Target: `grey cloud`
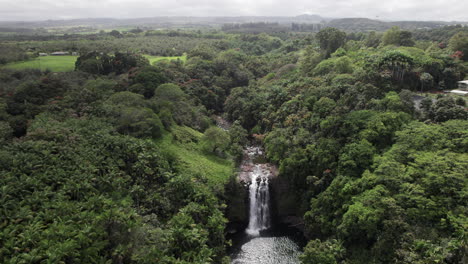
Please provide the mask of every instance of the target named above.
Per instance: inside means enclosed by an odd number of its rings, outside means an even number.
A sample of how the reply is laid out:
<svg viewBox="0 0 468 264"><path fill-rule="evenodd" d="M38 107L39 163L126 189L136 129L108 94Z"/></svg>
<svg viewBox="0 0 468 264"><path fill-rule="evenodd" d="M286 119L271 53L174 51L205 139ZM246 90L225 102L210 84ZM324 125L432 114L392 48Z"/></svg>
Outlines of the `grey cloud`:
<svg viewBox="0 0 468 264"><path fill-rule="evenodd" d="M0 20L34 20L76 18L101 17L127 18L161 16L238 16L247 15L270 16L293 16L303 14L316 14L327 17L362 17L397 20L425 20L468 21L468 1L462 0L386 0L382 1L368 0L224 0L100 0L0 0Z"/></svg>

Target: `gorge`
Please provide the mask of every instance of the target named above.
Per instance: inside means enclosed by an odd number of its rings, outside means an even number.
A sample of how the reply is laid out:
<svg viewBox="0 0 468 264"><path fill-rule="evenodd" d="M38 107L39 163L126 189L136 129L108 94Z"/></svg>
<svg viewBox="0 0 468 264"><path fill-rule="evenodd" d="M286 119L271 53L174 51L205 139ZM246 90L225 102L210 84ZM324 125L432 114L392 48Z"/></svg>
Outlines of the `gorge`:
<svg viewBox="0 0 468 264"><path fill-rule="evenodd" d="M240 167L239 181L247 183L248 187L248 198L249 212L248 225L245 231L241 231L236 234L233 239L233 248L231 256L233 264L250 263L299 263L301 237L297 231L275 221L272 217L272 205L270 187L271 181L277 174L277 169L273 164L265 163L264 153L263 149L257 146L247 146L244 151L244 157Z"/></svg>

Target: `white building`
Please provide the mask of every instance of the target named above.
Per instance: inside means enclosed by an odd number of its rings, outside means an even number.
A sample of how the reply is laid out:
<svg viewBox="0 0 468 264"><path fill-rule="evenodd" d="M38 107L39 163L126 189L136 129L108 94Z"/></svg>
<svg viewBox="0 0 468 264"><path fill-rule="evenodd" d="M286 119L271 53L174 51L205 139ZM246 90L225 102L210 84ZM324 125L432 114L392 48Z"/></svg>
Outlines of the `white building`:
<svg viewBox="0 0 468 264"><path fill-rule="evenodd" d="M468 96L468 91L460 90L451 90L450 93L463 96Z"/></svg>
<svg viewBox="0 0 468 264"><path fill-rule="evenodd" d="M62 51L58 52L52 52L51 55L56 56L70 55L69 54L69 52L65 52Z"/></svg>
<svg viewBox="0 0 468 264"><path fill-rule="evenodd" d="M462 80L464 81L459 81L458 83L460 91L461 90L468 90L468 80Z"/></svg>

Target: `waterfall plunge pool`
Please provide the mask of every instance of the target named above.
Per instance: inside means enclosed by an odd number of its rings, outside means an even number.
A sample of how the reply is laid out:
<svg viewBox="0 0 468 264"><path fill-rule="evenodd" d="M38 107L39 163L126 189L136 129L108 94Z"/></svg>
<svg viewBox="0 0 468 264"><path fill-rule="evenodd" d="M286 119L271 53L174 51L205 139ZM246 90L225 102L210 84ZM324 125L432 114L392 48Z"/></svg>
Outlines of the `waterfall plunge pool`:
<svg viewBox="0 0 468 264"><path fill-rule="evenodd" d="M240 167L241 171L239 178L243 181L249 183L249 223L247 229L243 232L239 232L231 237L234 245L230 248L231 264L291 264L299 263L299 257L301 250L305 243L302 233L296 229L280 224L274 225L271 216L270 207L271 205L269 180L276 175L276 169L274 165L265 162L263 149L255 147L247 147L244 151L244 157Z"/></svg>
<svg viewBox="0 0 468 264"><path fill-rule="evenodd" d="M302 252L301 250L306 242L301 232L297 229L288 227L284 225L279 224L268 230L260 231L259 236L253 236L249 235L245 232L239 232L231 237L233 245L230 249L230 256L232 260L231 264L291 264L300 263L298 257Z"/></svg>

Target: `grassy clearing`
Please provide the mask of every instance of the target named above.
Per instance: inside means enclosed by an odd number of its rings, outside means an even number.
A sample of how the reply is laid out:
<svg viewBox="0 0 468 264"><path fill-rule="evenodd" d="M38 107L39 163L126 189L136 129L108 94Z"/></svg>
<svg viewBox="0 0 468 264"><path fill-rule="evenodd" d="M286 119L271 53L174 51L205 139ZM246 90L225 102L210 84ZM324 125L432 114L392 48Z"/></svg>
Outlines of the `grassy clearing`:
<svg viewBox="0 0 468 264"><path fill-rule="evenodd" d="M45 56L41 57L38 57L32 60L10 63L2 67L13 69L39 69L43 71L48 70L55 72L66 72L73 71L75 67L77 56ZM150 62L151 66L156 62L166 60L175 60L179 59L184 63L188 57L186 55L180 56L166 57L156 56L144 55Z"/></svg>
<svg viewBox="0 0 468 264"><path fill-rule="evenodd" d="M150 62L151 66L152 65L157 62L165 60L169 60L168 61L180 59L183 63L184 62L187 60L187 56L184 54L183 56L179 56L167 57L158 56L144 55Z"/></svg>
<svg viewBox="0 0 468 264"><path fill-rule="evenodd" d="M75 63L78 56L45 56L43 57L38 57L32 60L10 63L4 66L5 68L16 69L39 69L43 71L48 70L55 72L66 72L73 71L75 67Z"/></svg>
<svg viewBox="0 0 468 264"><path fill-rule="evenodd" d="M206 177L211 186L224 186L227 182L234 171L234 163L230 160L224 159L212 154L205 153L202 149L199 140L203 137L201 133L190 128L174 126L172 129L172 133L166 132L161 139L158 139L157 142L163 152L167 153L171 156L176 158L179 162L179 170L189 175Z"/></svg>

